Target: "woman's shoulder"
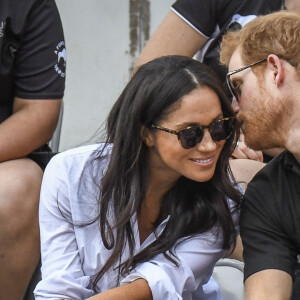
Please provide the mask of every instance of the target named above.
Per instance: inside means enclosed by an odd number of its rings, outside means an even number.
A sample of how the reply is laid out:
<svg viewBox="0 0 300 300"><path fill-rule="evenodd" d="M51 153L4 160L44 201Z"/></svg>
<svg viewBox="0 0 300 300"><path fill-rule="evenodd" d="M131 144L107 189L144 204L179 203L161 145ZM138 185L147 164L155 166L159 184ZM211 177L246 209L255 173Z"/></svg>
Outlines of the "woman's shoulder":
<svg viewBox="0 0 300 300"><path fill-rule="evenodd" d="M78 162L86 162L92 158L94 157L105 156L109 155L111 151L111 144L110 144L105 147L105 144L101 143L97 144L86 145L70 149L64 151L59 153L52 158L50 162L54 163L61 162L59 163Z"/></svg>
<svg viewBox="0 0 300 300"><path fill-rule="evenodd" d="M70 149L59 153L52 158L48 164L46 168L45 173L54 173L56 177L64 176L72 177L76 174L80 175L84 173L87 169L92 170L96 170L103 169L103 167L107 165L110 156L112 145L100 143L98 144L87 145ZM97 160L97 158L105 158L101 160Z"/></svg>
<svg viewBox="0 0 300 300"><path fill-rule="evenodd" d="M56 155L51 159L46 168L43 179L43 195L47 194L49 191L60 196L60 202L72 207L72 211L75 215L82 216L83 213L79 213L84 209L77 203L89 203L93 206L98 201L99 187L100 182L108 164L111 149L111 145L99 144L93 144L70 149L62 152ZM55 205L57 195L55 195L53 202ZM48 196L43 197L48 199Z"/></svg>

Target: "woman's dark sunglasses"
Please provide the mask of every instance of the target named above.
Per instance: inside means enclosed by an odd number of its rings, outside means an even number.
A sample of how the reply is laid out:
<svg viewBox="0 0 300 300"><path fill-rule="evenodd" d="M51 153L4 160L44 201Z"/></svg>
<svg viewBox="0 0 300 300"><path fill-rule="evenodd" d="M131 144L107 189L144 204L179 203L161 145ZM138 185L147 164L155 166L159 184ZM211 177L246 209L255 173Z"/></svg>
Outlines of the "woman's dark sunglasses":
<svg viewBox="0 0 300 300"><path fill-rule="evenodd" d="M160 126L156 124L151 124L151 127L157 129L173 134L177 135L179 141L182 147L186 149L192 148L202 141L204 134L204 129L208 128L211 138L215 141L220 141L228 139L232 133L237 123L235 117L227 117L219 120L215 121L209 125L195 126L189 126L183 130L177 131Z"/></svg>

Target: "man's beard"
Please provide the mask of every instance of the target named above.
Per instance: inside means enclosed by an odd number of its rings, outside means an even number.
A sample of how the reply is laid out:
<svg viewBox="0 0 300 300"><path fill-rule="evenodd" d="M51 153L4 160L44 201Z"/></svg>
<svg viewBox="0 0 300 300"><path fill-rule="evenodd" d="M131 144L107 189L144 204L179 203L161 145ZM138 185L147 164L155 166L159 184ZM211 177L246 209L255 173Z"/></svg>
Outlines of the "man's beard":
<svg viewBox="0 0 300 300"><path fill-rule="evenodd" d="M238 119L243 122L242 131L244 135L247 146L255 150L261 150L284 146L285 142L286 132L285 128L289 114L288 111L288 101L284 101L283 99L272 99L270 95L266 93L264 88L260 87L261 91L259 97L252 99L250 109L249 106L246 112L240 112L238 115Z"/></svg>

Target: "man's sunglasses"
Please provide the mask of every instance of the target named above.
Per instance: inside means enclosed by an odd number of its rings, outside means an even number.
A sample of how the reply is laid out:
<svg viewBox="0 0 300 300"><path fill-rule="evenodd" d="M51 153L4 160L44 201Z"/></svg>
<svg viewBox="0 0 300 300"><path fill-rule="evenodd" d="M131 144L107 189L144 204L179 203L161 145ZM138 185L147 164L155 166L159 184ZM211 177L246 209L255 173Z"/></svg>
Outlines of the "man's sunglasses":
<svg viewBox="0 0 300 300"><path fill-rule="evenodd" d="M202 141L204 134L204 129L208 128L211 138L215 141L220 141L228 139L232 133L237 123L235 117L228 117L215 121L209 125L205 125L199 126L193 125L179 131L177 131L160 126L156 124L151 124L151 127L160 130L173 134L177 135L179 141L182 147L186 149L192 148Z"/></svg>
<svg viewBox="0 0 300 300"><path fill-rule="evenodd" d="M227 73L226 77L226 81L229 89L233 97L238 101L240 100L241 96L241 92L240 85L232 82L230 76L251 67L263 62L267 61L267 58L265 58L243 67L232 71Z"/></svg>

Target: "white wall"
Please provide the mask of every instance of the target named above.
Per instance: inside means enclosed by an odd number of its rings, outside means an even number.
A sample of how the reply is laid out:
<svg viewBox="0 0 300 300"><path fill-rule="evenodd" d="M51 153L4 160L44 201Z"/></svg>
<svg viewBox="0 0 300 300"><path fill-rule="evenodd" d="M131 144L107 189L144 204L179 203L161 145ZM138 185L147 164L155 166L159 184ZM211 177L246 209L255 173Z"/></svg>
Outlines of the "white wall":
<svg viewBox="0 0 300 300"><path fill-rule="evenodd" d="M139 41L133 39L129 32L134 28L133 24L135 11L133 9L137 4L150 5L148 12L150 18L149 22L142 17L139 22L145 22L150 26L149 33L152 34L168 12L170 5L176 0L56 0L63 24L67 49L67 66L66 87L64 101L64 113L59 151L62 151L86 143L94 134L104 121L112 105L129 79L130 69L142 46L137 44L143 42L144 32L138 32ZM133 46L138 46L135 52Z"/></svg>

